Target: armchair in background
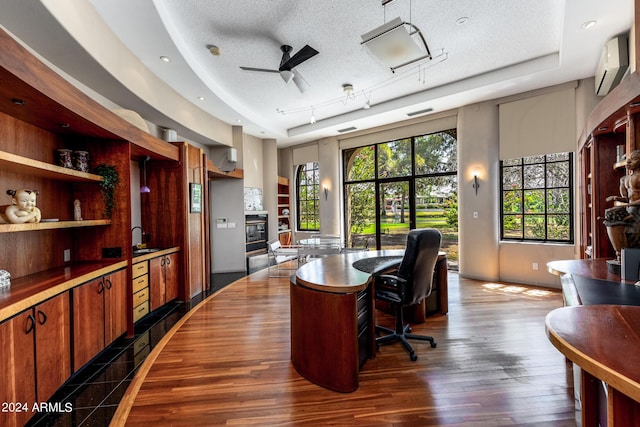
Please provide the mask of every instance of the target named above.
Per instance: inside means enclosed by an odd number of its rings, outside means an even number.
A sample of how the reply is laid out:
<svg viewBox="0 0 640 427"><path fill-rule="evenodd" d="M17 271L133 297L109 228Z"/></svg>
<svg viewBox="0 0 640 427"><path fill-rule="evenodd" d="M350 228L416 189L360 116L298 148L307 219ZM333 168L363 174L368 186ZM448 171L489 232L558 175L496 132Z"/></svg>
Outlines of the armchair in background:
<svg viewBox="0 0 640 427"><path fill-rule="evenodd" d="M408 339L429 341L433 349L437 344L433 337L411 334L410 324L404 324L403 307L418 303L430 295L432 291L434 271L441 242L441 233L436 229L414 229L408 233L406 249L404 256L396 272L392 274L384 274L374 275L375 285L375 298L388 303L395 309L395 330L376 325L376 332L382 332L387 334L375 339L378 345L388 344L399 340L409 353L412 361L417 360L417 356Z"/></svg>
<svg viewBox="0 0 640 427"><path fill-rule="evenodd" d="M291 271L297 270L299 262L299 248L296 246L282 246L279 239L276 238L267 242L268 256L268 261L269 277L280 277L280 271L287 271L289 276Z"/></svg>

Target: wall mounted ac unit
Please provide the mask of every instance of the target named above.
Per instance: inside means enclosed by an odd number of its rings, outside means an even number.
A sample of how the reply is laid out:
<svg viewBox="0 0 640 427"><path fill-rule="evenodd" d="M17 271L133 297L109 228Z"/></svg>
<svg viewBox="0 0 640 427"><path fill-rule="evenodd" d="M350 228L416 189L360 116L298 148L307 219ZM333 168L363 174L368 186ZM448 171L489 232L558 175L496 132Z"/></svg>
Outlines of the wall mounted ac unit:
<svg viewBox="0 0 640 427"><path fill-rule="evenodd" d="M222 171L229 172L236 170L237 160L237 150L234 148L228 148L225 152L224 156L221 160L218 166Z"/></svg>
<svg viewBox="0 0 640 427"><path fill-rule="evenodd" d="M629 65L628 40L626 35L622 35L614 38L608 41L603 48L599 62L596 70L595 81L595 91L598 96L605 96L619 83L626 72Z"/></svg>

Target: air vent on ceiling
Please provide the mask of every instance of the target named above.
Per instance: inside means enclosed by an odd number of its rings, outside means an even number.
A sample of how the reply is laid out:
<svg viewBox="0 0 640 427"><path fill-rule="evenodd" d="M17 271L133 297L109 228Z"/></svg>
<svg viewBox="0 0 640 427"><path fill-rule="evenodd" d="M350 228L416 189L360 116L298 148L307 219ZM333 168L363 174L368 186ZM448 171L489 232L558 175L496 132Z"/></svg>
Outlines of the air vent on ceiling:
<svg viewBox="0 0 640 427"><path fill-rule="evenodd" d="M418 115L430 112L434 111L433 110L433 108L429 108L425 109L408 113L406 114L411 117L412 116Z"/></svg>
<svg viewBox="0 0 640 427"><path fill-rule="evenodd" d="M339 133L342 133L355 130L358 128L352 126L350 127L338 130Z"/></svg>

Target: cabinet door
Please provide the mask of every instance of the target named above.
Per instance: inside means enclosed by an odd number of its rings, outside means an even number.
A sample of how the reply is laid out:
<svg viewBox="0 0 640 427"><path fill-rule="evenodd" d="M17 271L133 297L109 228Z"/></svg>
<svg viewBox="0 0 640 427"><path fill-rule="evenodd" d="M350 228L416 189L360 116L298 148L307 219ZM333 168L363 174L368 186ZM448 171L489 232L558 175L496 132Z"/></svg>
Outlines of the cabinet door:
<svg viewBox="0 0 640 427"><path fill-rule="evenodd" d="M77 287L72 290L73 300L73 338L74 342L73 359L73 363L74 373L88 362L105 347L105 313L103 297L106 289L103 279L99 279Z"/></svg>
<svg viewBox="0 0 640 427"><path fill-rule="evenodd" d="M36 306L34 312L36 323L36 343L35 347L36 357L37 398L39 402L47 401L55 392L71 375L70 314L69 294L66 292L62 294Z"/></svg>
<svg viewBox="0 0 640 427"><path fill-rule="evenodd" d="M0 372L2 372L2 380L0 380L0 402L15 405L10 412L0 411L0 426L23 426L32 415L32 406L36 401L35 388L34 339L35 321L32 315L33 310L30 309L0 324Z"/></svg>
<svg viewBox="0 0 640 427"><path fill-rule="evenodd" d="M150 302L150 309L152 311L164 305L165 301L165 268L164 266L166 257L163 256L154 258L149 261L149 272Z"/></svg>
<svg viewBox="0 0 640 427"><path fill-rule="evenodd" d="M126 332L127 328L127 281L126 270L121 270L105 277L105 286L106 290L105 295L105 346L109 345L117 338Z"/></svg>
<svg viewBox="0 0 640 427"><path fill-rule="evenodd" d="M173 253L166 256L165 269L165 303L173 300L178 298L178 280L179 276L178 253Z"/></svg>

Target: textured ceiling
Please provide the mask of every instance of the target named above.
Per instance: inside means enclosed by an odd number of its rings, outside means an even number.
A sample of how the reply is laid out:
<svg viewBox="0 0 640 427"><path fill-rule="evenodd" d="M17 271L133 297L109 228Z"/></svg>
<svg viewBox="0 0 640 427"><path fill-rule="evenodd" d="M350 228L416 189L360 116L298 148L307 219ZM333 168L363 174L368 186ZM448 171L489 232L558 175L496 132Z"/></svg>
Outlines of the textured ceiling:
<svg viewBox="0 0 640 427"><path fill-rule="evenodd" d="M262 138L276 138L280 147L336 134L337 130L352 126L361 129L407 119L407 113L429 108L437 112L593 75L603 44L612 37L630 29L632 18L632 0L612 0L606 3L599 0L468 0L443 2L434 0L395 0L384 8L378 0L182 0L88 0L115 34L147 68L197 107L230 124L243 126L246 132ZM393 73L361 43L361 35L396 17L413 24L420 29L436 59L404 67ZM282 44L292 45L294 53L307 44L321 52L295 68L311 86L301 94L293 83L285 84L278 74L243 71L240 66L276 69L280 63ZM347 100L341 87L347 83L353 85L355 97ZM585 31L581 25L588 20L598 20L594 28ZM218 45L221 55L212 56L207 45ZM47 32L40 28L30 28L32 38L38 31ZM361 109L368 99L373 108ZM160 61L162 55L172 59L168 63ZM62 68L80 67L75 64L65 64ZM317 123L309 123L312 113Z"/></svg>

